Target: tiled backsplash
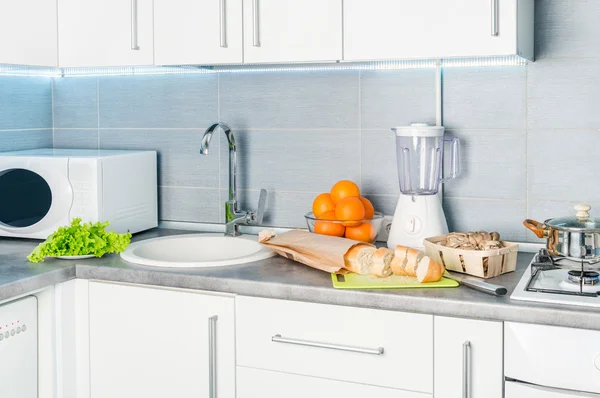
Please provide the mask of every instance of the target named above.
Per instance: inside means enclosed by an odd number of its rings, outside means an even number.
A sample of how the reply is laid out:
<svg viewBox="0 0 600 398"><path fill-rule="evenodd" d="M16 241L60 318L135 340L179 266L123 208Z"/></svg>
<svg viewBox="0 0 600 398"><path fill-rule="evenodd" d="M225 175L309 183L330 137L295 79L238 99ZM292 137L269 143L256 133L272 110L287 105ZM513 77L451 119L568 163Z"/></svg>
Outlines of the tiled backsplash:
<svg viewBox="0 0 600 398"><path fill-rule="evenodd" d="M52 146L52 82L46 78L22 77L7 77L0 77L0 150L4 151L28 149Z"/></svg>
<svg viewBox="0 0 600 398"><path fill-rule="evenodd" d="M49 145L53 109L54 147L152 149L159 151L160 217L164 221L223 222L223 205L227 195L227 149L223 139L214 142L209 157L198 154L203 131L213 120L228 122L234 129L238 146L242 208L255 209L260 187L269 191L265 224L279 226L304 226L303 216L317 193L327 190L335 181L345 178L357 181L379 211L393 215L398 193L394 139L390 127L417 121L435 122L435 72L430 69L394 71L341 71L81 78L54 79L52 107L49 80L28 78L2 78L0 96L0 143L4 150ZM536 63L523 66L444 69L444 123L448 134L462 138L463 176L445 186L444 206L452 230L496 229L507 239L538 241L520 225L526 217L540 219L572 213L572 203L587 201L600 212L600 185L596 184L600 138L599 96L600 48L597 44L600 28L593 17L600 14L600 2L588 0L537 0L536 5Z"/></svg>

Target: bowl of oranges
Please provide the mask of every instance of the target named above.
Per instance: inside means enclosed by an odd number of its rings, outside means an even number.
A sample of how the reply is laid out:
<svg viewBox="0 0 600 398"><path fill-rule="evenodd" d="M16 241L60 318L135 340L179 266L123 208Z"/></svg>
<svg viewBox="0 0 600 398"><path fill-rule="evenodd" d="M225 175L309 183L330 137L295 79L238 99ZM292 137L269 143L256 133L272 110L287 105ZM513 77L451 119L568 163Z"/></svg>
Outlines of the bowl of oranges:
<svg viewBox="0 0 600 398"><path fill-rule="evenodd" d="M383 220L383 215L375 211L371 201L361 196L359 188L353 181L343 180L336 183L329 193L321 193L314 199L311 212L307 213L305 217L310 232L325 235L343 237L359 241L370 243L374 242Z"/></svg>

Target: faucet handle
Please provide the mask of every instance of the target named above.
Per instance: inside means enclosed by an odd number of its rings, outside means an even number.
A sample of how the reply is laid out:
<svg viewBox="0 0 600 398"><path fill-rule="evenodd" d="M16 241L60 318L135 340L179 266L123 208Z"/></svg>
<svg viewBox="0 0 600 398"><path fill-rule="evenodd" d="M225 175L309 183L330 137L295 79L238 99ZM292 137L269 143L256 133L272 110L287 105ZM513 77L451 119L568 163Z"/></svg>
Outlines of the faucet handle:
<svg viewBox="0 0 600 398"><path fill-rule="evenodd" d="M264 215L266 204L267 195L267 191L265 189L261 189L259 199L258 208L256 214L256 221L258 225L261 225L263 222Z"/></svg>

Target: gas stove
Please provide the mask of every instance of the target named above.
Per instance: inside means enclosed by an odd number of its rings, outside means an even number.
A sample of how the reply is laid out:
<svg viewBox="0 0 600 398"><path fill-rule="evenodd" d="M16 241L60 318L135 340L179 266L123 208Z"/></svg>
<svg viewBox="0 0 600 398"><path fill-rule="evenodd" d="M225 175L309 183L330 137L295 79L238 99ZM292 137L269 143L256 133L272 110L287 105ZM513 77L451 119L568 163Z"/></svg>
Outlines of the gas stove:
<svg viewBox="0 0 600 398"><path fill-rule="evenodd" d="M564 304L592 307L600 307L600 263L593 263L576 261L564 258L556 258L549 255L546 249L542 249L533 259L512 294L510 299L525 301Z"/></svg>

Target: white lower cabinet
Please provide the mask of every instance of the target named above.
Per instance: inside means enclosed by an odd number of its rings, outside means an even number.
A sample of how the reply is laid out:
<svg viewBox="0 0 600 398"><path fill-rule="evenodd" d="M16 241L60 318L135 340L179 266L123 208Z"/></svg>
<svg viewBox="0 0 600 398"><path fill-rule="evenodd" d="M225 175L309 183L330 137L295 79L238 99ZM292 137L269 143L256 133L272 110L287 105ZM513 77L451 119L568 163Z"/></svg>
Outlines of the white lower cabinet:
<svg viewBox="0 0 600 398"><path fill-rule="evenodd" d="M236 357L238 366L268 370L285 373L371 385L430 394L433 392L433 316L389 311L238 296L236 300ZM310 383L304 387L311 392L305 396L317 394L317 387L309 389ZM397 391L398 396L405 396L406 392Z"/></svg>
<svg viewBox="0 0 600 398"><path fill-rule="evenodd" d="M208 392L213 388L219 398L235 398L235 377L234 298L227 296L194 291L96 282L90 282L89 289L90 375L90 386L91 398L160 398L171 397L184 398L213 397ZM216 378L216 384L212 382L211 369Z"/></svg>
<svg viewBox="0 0 600 398"><path fill-rule="evenodd" d="M351 398L431 398L430 394L419 393L375 386L320 378L297 375L242 367L237 367L237 398L308 398L332 398L336 397Z"/></svg>
<svg viewBox="0 0 600 398"><path fill-rule="evenodd" d="M502 398L504 381L503 366L503 323L499 322L443 317L436 316L434 320L435 340L434 346L435 380L435 398L455 398L459 397L480 398Z"/></svg>

